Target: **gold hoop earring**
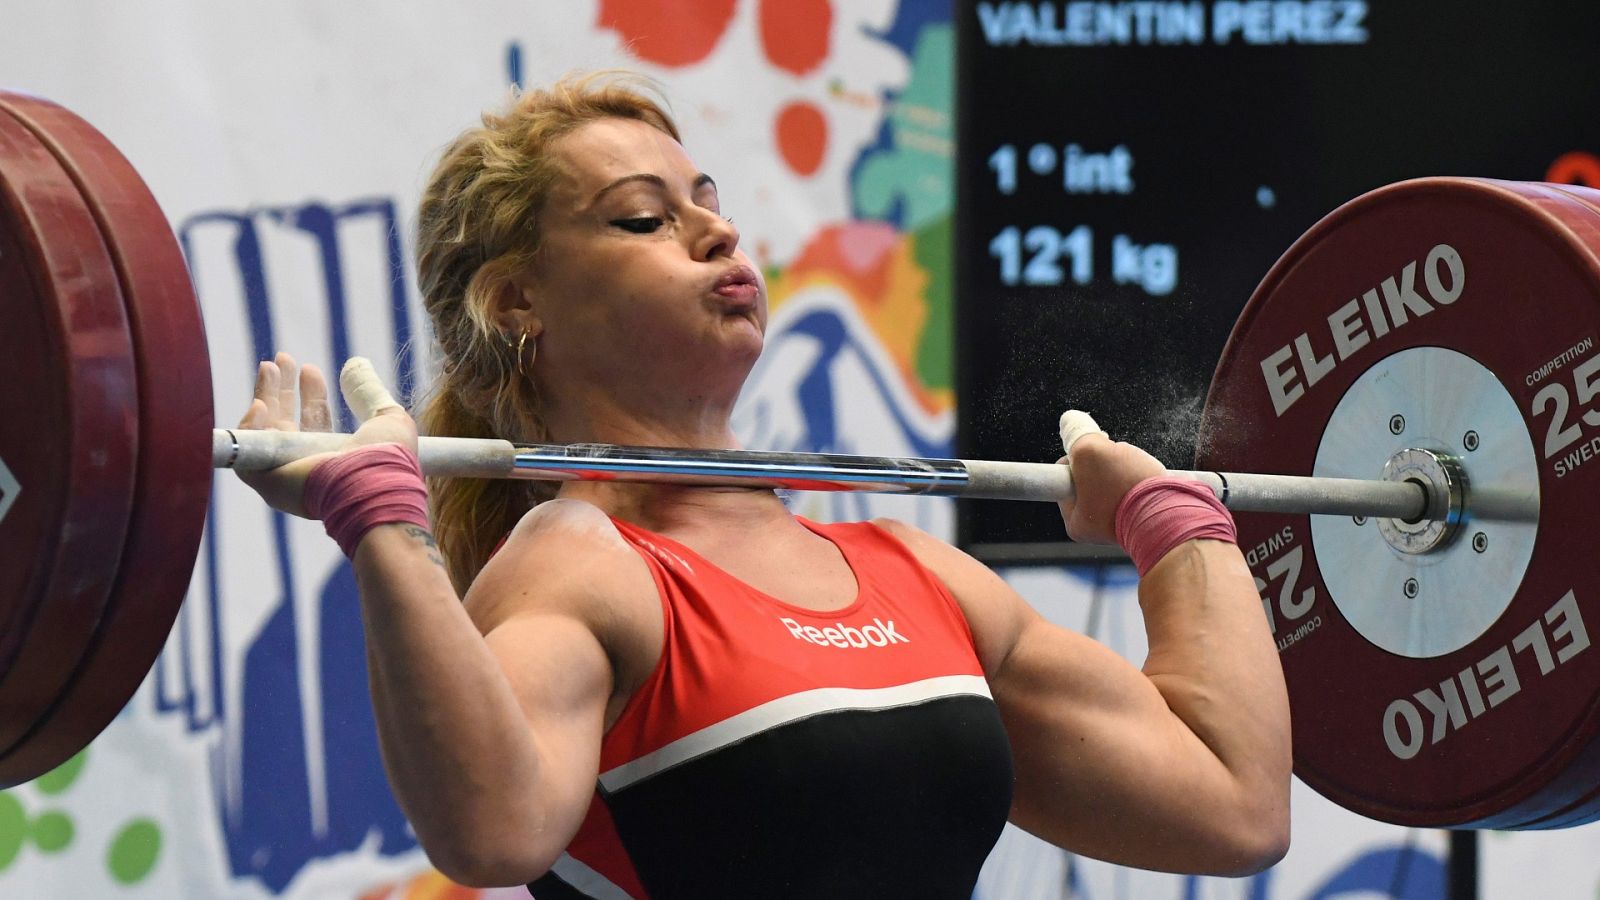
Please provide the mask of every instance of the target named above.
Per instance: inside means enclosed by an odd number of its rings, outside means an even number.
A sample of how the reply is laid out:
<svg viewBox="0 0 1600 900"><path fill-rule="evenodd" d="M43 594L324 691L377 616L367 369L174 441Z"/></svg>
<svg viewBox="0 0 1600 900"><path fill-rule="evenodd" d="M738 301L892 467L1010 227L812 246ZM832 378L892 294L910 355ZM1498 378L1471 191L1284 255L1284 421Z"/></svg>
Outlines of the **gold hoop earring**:
<svg viewBox="0 0 1600 900"><path fill-rule="evenodd" d="M526 378L527 374L524 368L524 350L529 334L526 330L522 332L516 346L516 366L519 376ZM535 357L537 353L537 345L535 342L534 349Z"/></svg>

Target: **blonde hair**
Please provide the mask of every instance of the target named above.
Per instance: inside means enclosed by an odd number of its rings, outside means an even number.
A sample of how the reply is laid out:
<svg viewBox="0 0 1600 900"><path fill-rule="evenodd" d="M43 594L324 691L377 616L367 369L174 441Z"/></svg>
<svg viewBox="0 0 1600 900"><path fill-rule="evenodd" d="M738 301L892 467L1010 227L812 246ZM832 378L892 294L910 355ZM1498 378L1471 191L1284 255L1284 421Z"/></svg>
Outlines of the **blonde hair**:
<svg viewBox="0 0 1600 900"><path fill-rule="evenodd" d="M534 264L539 244L539 211L561 171L551 152L553 142L587 122L608 118L640 120L679 140L678 129L659 101L654 83L629 73L601 72L565 78L548 88L520 93L503 111L484 113L481 126L465 131L447 148L422 194L417 225L418 284L443 360L442 370L417 418L425 434L462 437L498 437L517 442L549 442L549 434L541 416L541 400L532 379L519 373L516 337L499 335L493 317L495 299L515 287L514 278ZM556 492L549 482L430 478L429 491L434 531L453 584L462 594L505 534L534 506Z"/></svg>

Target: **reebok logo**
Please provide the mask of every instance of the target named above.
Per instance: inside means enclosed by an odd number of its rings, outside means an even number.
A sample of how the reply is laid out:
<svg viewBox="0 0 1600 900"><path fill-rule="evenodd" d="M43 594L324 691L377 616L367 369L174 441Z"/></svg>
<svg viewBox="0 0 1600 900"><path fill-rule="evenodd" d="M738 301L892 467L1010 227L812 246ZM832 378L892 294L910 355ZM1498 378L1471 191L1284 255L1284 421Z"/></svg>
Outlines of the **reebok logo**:
<svg viewBox="0 0 1600 900"><path fill-rule="evenodd" d="M832 646L842 648L857 648L880 647L895 643L910 643L909 639L898 633L892 620L886 623L876 617L872 624L857 628L837 622L833 625L820 628L802 625L790 618L783 617L779 620L785 625L795 639L806 641L821 646Z"/></svg>

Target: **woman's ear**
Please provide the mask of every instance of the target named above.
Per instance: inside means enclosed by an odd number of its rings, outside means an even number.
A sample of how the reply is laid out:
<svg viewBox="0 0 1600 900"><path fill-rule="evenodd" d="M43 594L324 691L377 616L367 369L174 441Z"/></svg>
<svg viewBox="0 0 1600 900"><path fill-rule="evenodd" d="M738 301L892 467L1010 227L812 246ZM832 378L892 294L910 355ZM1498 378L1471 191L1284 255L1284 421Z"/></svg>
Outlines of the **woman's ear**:
<svg viewBox="0 0 1600 900"><path fill-rule="evenodd" d="M501 335L519 335L538 336L543 330L542 319L539 313L538 295L535 287L528 279L511 279L504 283L496 295L492 317Z"/></svg>

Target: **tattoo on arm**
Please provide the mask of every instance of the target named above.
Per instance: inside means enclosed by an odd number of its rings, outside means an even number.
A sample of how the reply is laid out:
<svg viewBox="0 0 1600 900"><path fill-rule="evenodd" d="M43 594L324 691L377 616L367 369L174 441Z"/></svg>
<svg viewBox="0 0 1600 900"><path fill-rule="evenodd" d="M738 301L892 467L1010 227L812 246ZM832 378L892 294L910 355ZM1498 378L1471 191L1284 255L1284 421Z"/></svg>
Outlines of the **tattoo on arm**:
<svg viewBox="0 0 1600 900"><path fill-rule="evenodd" d="M431 561L442 568L445 564L435 539L428 530L414 525L407 525L404 530L406 534L421 543L427 550Z"/></svg>

